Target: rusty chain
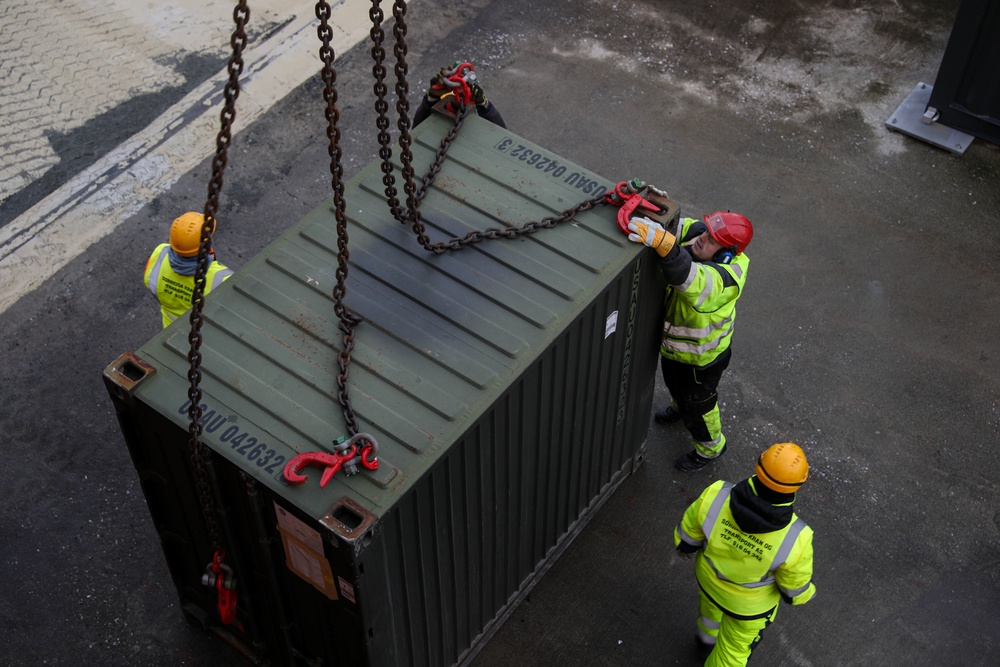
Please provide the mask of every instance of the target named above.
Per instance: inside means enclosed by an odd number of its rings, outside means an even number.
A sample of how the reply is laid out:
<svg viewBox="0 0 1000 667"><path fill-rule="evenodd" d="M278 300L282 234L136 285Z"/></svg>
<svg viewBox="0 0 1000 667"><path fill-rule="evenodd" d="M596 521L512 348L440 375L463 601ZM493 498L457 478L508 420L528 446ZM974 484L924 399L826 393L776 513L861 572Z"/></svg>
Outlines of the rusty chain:
<svg viewBox="0 0 1000 667"><path fill-rule="evenodd" d="M337 74L334 65L335 53L330 44L333 33L329 20L332 12L330 4L325 0L318 0L316 4L316 15L320 22L317 32L322 44L318 53L323 64L321 77L324 83L325 116L327 121L328 152L330 157L330 166L338 249L338 266L336 270L336 283L332 293L335 313L339 320L339 327L344 335L342 347L338 355L338 399L341 404L347 430L352 436L358 433L359 427L351 402L348 387L349 366L354 343L354 327L362 319L350 312L344 304L349 257L347 224L345 210L342 158L342 153L339 143L340 138L338 100L336 85Z"/></svg>
<svg viewBox="0 0 1000 667"><path fill-rule="evenodd" d="M440 169L450 146L472 105L459 104L452 127L442 139L434 159L419 188L414 183L412 141L410 133L406 55L408 51L405 39L407 30L405 20L406 0L394 0L393 7L396 64L394 68L397 79L396 87L401 171L407 203L405 214L399 203L392 160L391 138L387 130L389 125L387 115L388 105L386 101L384 32L381 26L384 19L380 0L372 0L371 18L373 22L372 30L375 86L379 152L382 162L383 182L390 211L396 220L405 224L411 224L421 246L426 250L439 254L460 249L486 239L513 239L572 220L577 215L603 202L603 196L596 196L558 214L517 227L491 228L471 231L464 236L432 243L426 233L426 226L419 210L419 205Z"/></svg>
<svg viewBox="0 0 1000 667"><path fill-rule="evenodd" d="M250 17L246 0L240 0L233 12L235 27L230 40L232 54L227 64L228 80L224 89L224 106L220 115L221 125L216 142L216 152L212 162L212 173L209 183L197 261L190 316L191 329L188 338L190 346L188 379L190 383L188 394L189 441L188 447L206 530L214 553L221 552L220 540L210 478L211 454L200 438L202 433L201 380L201 352L204 297L207 271L211 263L211 242L218 210L218 200L223 184L223 173L226 166L232 126L235 116L235 103L240 93L239 78L244 66L242 55L247 43L245 27Z"/></svg>
<svg viewBox="0 0 1000 667"><path fill-rule="evenodd" d="M431 243L418 207L440 170L450 146L471 109L471 105L459 104L452 126L443 138L428 170L418 187L415 183L410 119L406 32L406 0L393 0L394 67L401 168L406 205L405 212L400 201L395 179L388 110L383 21L385 17L380 0L373 0L370 10L373 66L377 138L387 206L397 222L411 224L419 244L425 249L436 254L458 250L486 239L514 239L574 219L577 214L590 209L604 201L603 195L591 198L557 215L516 227L474 230L464 236ZM317 1L317 16L321 19L320 34L326 114L338 240L337 284L333 292L335 307L345 341L338 357L338 397L342 407L347 428L351 436L358 434L359 428L349 396L347 380L354 340L354 326L362 320L349 312L344 304L346 293L345 281L348 271L347 229L344 214L342 171L340 157L336 81L336 72L333 66L334 55L329 46L329 29L326 23L330 14L329 5L323 0Z"/></svg>
<svg viewBox="0 0 1000 667"><path fill-rule="evenodd" d="M517 227L493 228L472 231L464 236L431 243L418 207L441 168L448 150L472 107L461 103L456 111L453 125L442 139L433 161L419 186L415 183L407 81L406 0L393 0L395 73L401 170L406 206L404 211L396 186L388 111L383 24L384 18L380 0L373 0L369 15L373 25L371 30L377 136L387 205L396 221L411 224L418 241L424 249L438 254L463 248L486 239L512 239L566 222L603 201L603 196L596 196L558 214ZM243 65L242 54L247 42L245 26L249 19L247 0L239 0L233 14L236 27L231 38L232 54L227 66L229 78L224 91L225 100L212 168L198 260L191 314L189 390L189 445L202 509L213 546L217 551L219 539L206 464L210 462L210 454L200 440L202 429L200 399L201 330L205 280L210 261L210 246L227 157ZM349 254L336 83L335 54L332 47L331 6L326 0L317 0L315 11L320 23L317 31L321 44L319 53L323 66L325 112L338 249L337 280L332 292L335 313L344 336L342 348L338 356L338 396L350 436L358 435L359 427L349 396L348 375L354 341L354 327L363 320L345 306Z"/></svg>

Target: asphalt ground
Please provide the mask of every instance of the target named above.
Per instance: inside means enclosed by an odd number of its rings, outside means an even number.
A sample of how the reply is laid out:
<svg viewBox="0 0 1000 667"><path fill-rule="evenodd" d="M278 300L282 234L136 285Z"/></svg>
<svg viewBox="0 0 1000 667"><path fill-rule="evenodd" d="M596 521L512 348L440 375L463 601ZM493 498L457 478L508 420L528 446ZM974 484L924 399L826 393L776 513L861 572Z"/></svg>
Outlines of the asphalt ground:
<svg viewBox="0 0 1000 667"><path fill-rule="evenodd" d="M796 503L800 514L815 530L817 598L802 608L783 606L753 659L757 665L993 665L1000 642L997 484L1000 370L992 334L1000 308L995 271L1000 149L978 140L960 157L884 129L884 122L918 82L933 83L957 8L957 2L775 2L750 6L731 0L702 4L652 0L420 2L409 13L413 88L458 56L471 59L511 130L613 180L640 177L666 190L691 216L726 207L746 214L756 223L746 295L740 301L733 362L720 387L724 425L731 446L723 459L700 473L679 474L671 461L690 446L681 427L651 426L646 462L613 496L474 660L473 665L698 665L693 635L697 595L690 563L674 557L671 531L687 504L714 479L748 476L759 450L786 439L803 445L813 472ZM243 659L184 620L100 371L123 351L137 348L159 329L158 308L141 284L142 265L177 212L202 209L210 167L204 160L0 316L2 346L0 520L0 665L238 665ZM222 260L236 268L330 195L320 82L313 76L236 136L227 170L215 246ZM362 43L339 57L346 176L350 177L376 157L369 54Z"/></svg>

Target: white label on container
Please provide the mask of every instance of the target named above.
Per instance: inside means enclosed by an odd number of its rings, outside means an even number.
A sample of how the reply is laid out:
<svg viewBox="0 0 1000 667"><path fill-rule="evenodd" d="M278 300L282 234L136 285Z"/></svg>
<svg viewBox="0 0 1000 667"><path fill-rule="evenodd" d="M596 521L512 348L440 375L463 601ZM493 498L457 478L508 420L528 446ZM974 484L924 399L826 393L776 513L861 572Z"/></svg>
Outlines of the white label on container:
<svg viewBox="0 0 1000 667"><path fill-rule="evenodd" d="M319 554L323 554L324 552L322 539L319 532L311 528L306 524L295 517L282 507L275 502L274 504L277 520L280 527L303 543L305 545Z"/></svg>
<svg viewBox="0 0 1000 667"><path fill-rule="evenodd" d="M324 588L324 580L322 566L316 553L303 549L290 539L287 543L287 554L293 568L297 572L304 578L320 588Z"/></svg>
<svg viewBox="0 0 1000 667"><path fill-rule="evenodd" d="M353 586L342 577L338 576L338 580L342 597L351 601L351 602L356 604L355 596Z"/></svg>
<svg viewBox="0 0 1000 667"><path fill-rule="evenodd" d="M611 313L608 317L606 321L605 332L605 339L615 332L617 327L618 311L616 310Z"/></svg>

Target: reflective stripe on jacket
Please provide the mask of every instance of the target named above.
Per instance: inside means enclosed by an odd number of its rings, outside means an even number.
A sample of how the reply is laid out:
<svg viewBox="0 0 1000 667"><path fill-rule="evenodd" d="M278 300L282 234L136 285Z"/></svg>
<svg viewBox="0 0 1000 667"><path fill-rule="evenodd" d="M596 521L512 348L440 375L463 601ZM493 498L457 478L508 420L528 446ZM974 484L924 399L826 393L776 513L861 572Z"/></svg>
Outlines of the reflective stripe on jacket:
<svg viewBox="0 0 1000 667"><path fill-rule="evenodd" d="M675 530L675 544L683 543L701 547L696 558L696 573L700 585L713 600L728 612L736 616L753 617L767 612L777 605L783 595L794 604L803 604L815 595L816 589L812 581L813 564L812 529L793 513L788 524L782 529L767 533L746 533L739 528L730 509L730 493L734 485L718 480L706 489L697 500L688 507L681 522Z"/></svg>
<svg viewBox="0 0 1000 667"><path fill-rule="evenodd" d="M712 362L730 346L736 313L736 303L743 290L750 260L744 252L735 256L729 264L720 264L713 262L692 261L688 275L681 284L668 286L661 354L676 361L702 367ZM700 221L690 218L685 218L680 221L678 238L686 242L691 241L691 228Z"/></svg>
<svg viewBox="0 0 1000 667"><path fill-rule="evenodd" d="M144 274L144 284L158 300L161 306L162 322L164 328L191 308L191 300L194 289L194 276L180 275L170 266L169 255L170 246L166 242L154 249L147 262ZM234 272L217 261L213 261L209 266L206 276L205 293L206 295L218 286Z"/></svg>

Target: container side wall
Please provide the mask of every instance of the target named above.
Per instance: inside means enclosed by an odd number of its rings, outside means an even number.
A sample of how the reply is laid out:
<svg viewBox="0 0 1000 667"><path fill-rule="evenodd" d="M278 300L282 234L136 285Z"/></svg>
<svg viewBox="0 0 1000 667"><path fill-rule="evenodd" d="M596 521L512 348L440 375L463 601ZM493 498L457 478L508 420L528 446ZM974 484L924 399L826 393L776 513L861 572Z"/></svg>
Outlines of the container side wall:
<svg viewBox="0 0 1000 667"><path fill-rule="evenodd" d="M399 566L390 575L393 599L400 600L404 613L397 617L402 659L409 665L453 664L468 659L504 619L628 473L643 447L646 429L630 423L633 418L649 422L655 364L659 309L632 310L631 333L626 328L630 305L647 296L655 305L662 290L654 263L635 260L539 357L385 519L383 539ZM608 333L609 316L617 310L622 326Z"/></svg>

